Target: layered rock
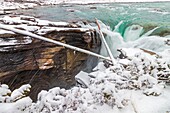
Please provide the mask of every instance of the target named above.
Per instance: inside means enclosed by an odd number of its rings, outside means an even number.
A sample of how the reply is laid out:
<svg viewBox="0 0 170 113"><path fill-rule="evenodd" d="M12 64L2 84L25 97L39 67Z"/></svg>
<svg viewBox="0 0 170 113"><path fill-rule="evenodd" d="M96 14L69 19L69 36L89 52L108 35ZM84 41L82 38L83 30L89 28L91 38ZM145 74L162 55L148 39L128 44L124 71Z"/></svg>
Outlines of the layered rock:
<svg viewBox="0 0 170 113"><path fill-rule="evenodd" d="M87 64L86 63L88 56L87 54L82 53L60 46L33 38L28 36L24 36L20 34L17 34L13 32L0 29L0 79L1 83L7 84L13 89L20 87L23 84L31 84L32 87L31 96L35 101L37 93L43 89L48 89L56 86L68 88L73 86L75 82L74 75L84 68ZM58 22L51 22L37 19L33 17L21 16L14 16L12 17L5 17L0 19L0 23L15 27L15 28L29 31L48 38L78 47L91 50L96 50L97 46L100 46L100 41L93 41L96 40L95 32L91 29L83 28L77 25L72 23Z"/></svg>

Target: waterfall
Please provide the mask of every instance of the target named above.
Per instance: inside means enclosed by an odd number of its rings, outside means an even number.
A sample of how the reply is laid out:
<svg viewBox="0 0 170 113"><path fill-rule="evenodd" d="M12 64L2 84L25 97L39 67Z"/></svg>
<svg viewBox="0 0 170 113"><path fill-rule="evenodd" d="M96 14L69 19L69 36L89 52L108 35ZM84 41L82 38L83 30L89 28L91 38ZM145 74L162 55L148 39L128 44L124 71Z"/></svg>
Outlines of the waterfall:
<svg viewBox="0 0 170 113"><path fill-rule="evenodd" d="M105 25L104 24L101 28L101 31L104 33L105 37L107 43L110 48L113 55L115 57L119 54L117 50L118 47L119 49L120 45L122 45L124 43L123 38L120 34L120 33L113 31L112 31ZM108 56L108 54L105 47L103 43L102 42L100 54L104 56Z"/></svg>
<svg viewBox="0 0 170 113"><path fill-rule="evenodd" d="M103 33L106 41L114 57L117 57L120 53L116 50L119 48L139 48L149 50L158 54L160 54L164 52L165 51L170 50L170 46L168 44L164 44L166 43L167 40L168 42L169 37L168 35L164 37L160 36L152 36L152 33L158 29L160 30L161 27L156 27L150 30L143 34L144 30L145 30L143 26L135 24L129 26L125 28L124 27L125 31L120 31L119 28L123 23L123 21L121 21L116 25L114 30L112 31L110 27L106 25L101 21L99 21L100 26ZM105 47L103 43L101 45L100 54L107 57L108 56L109 56ZM92 28L96 30L96 31L98 30L97 25L96 27L93 22L92 26L88 24L86 25L85 25L82 23L79 24L83 27ZM122 37L121 33L124 32L123 36ZM98 38L100 38L99 36Z"/></svg>
<svg viewBox="0 0 170 113"><path fill-rule="evenodd" d="M143 32L143 27L139 25L132 25L128 27L127 27L125 31L124 36L125 41L129 42L127 41L133 41L139 38L140 36Z"/></svg>
<svg viewBox="0 0 170 113"><path fill-rule="evenodd" d="M100 21L101 29L101 30L104 34L106 41L111 50L112 53L114 57L117 57L119 54L120 53L116 50L119 48L139 48L148 50L154 52L158 54L166 57L170 50L169 41L169 37L168 35L164 37L160 36L152 36L152 33L156 30L160 28L161 27L156 27L148 31L142 35L142 34L144 31L144 27L135 24L130 26L126 28L124 33L122 37L120 32L119 34L119 28L122 23L123 23L122 21L118 23L113 31L106 25ZM108 56L108 54L104 45L102 43L101 47L100 54L106 56ZM170 57L170 55L167 56ZM169 60L168 62L170 62Z"/></svg>

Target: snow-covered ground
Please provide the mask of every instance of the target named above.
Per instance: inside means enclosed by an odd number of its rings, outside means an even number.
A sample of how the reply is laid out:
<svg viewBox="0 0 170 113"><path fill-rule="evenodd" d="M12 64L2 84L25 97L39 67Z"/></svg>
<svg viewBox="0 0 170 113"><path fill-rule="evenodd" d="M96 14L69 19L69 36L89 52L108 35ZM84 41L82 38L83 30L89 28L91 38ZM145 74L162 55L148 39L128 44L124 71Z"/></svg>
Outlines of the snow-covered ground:
<svg viewBox="0 0 170 113"><path fill-rule="evenodd" d="M28 92L31 87L28 85L24 85L17 89L11 92L7 85L3 84L0 87L0 99L2 103L0 105L0 113L28 113L32 112L37 113L96 113L157 113L168 113L170 110L170 86L166 85L163 81L159 80L158 73L161 68L161 74L166 75L166 72L170 72L169 68L168 68L166 63L164 63L162 58L158 58L142 51L143 50L131 48L131 50L121 49L129 55L128 51L133 51L135 55L128 56L124 59L117 59L117 63L113 66L111 65L106 67L103 65L108 64L101 62L94 68L94 72L90 73L80 72L76 78L80 78L79 84L84 87L78 87L76 86L69 90L61 89L58 87L53 88L48 91L42 90L38 95L37 102L33 103L29 96L25 97L25 92ZM146 67L148 69L141 69Z"/></svg>

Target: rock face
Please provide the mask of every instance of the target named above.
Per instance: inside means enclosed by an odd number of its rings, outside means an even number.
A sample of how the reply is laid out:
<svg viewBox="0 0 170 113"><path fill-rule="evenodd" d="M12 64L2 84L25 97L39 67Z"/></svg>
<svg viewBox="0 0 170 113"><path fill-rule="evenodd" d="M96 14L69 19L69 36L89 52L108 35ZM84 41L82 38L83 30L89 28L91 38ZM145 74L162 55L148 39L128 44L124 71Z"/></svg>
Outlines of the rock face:
<svg viewBox="0 0 170 113"><path fill-rule="evenodd" d="M0 82L3 83L8 84L11 89L15 89L19 87L23 84L30 84L32 87L30 96L31 96L33 100L36 100L36 95L43 89L48 89L57 86L61 87L68 88L72 87L75 83L74 76L81 70L87 67L87 63L88 55L83 53L77 52L73 50L50 43L19 34L14 33L10 31L7 31L0 29ZM22 29L41 35L45 37L65 43L78 47L91 50L96 50L97 46L100 46L100 41L94 43L94 39L95 35L94 31L89 29L83 29L79 27L75 24L75 25L67 23L54 23L46 21L41 21L32 17L26 17L20 16L20 17L8 17L5 22L5 18L0 19L1 23L11 26L14 26L15 28ZM87 41L87 34L89 34L90 41ZM15 19L17 18L17 22Z"/></svg>

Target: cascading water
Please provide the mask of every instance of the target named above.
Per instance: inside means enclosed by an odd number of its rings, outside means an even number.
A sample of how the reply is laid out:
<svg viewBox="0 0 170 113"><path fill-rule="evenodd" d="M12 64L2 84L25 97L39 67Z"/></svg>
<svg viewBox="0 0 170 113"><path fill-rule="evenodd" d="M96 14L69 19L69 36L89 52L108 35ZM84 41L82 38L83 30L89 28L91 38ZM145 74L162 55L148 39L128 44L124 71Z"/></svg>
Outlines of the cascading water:
<svg viewBox="0 0 170 113"><path fill-rule="evenodd" d="M167 40L170 35L170 21L169 23L170 15L170 10L169 8L170 2L159 2L157 3L121 3L99 4L89 4L85 5L71 4L62 4L51 7L40 7L32 10L21 11L25 14L30 14L34 16L38 16L42 19L45 19L55 21L67 21L71 22L84 21L84 23L94 23L96 18L103 22L100 22L101 26L101 31L103 32L107 42L115 58L119 53L116 48L121 48L125 47L132 48L140 48L149 50L155 52L161 52L166 51L166 54L169 50L169 46ZM105 56L109 56L103 44L102 45L100 54ZM98 29L94 24L91 26L85 26L88 27L94 27L97 31Z"/></svg>
<svg viewBox="0 0 170 113"><path fill-rule="evenodd" d="M168 42L166 41L169 41L169 37L168 36L164 37L158 36L152 36L152 33L160 27L155 27L155 28L150 30L143 34L142 34L144 30L143 31L143 27L138 25L134 25L130 26L125 29L124 35L123 38L119 32L114 32L117 30L111 31L110 29L106 29L109 27L102 25L102 31L105 35L106 40L109 46L112 51L112 52L115 57L119 54L117 50L119 48L139 48L148 50L164 56L165 54L166 52L166 58L168 54L170 58L169 50L170 52L170 46ZM108 56L107 51L106 51L104 46L102 45L100 54L101 53L103 55ZM117 26L116 29L118 29ZM164 54L162 54L163 52ZM168 62L170 62L169 60Z"/></svg>
<svg viewBox="0 0 170 113"><path fill-rule="evenodd" d="M125 41L134 41L140 37L140 36L143 32L143 27L142 27L139 25L134 25L127 27L125 31L124 36Z"/></svg>
<svg viewBox="0 0 170 113"><path fill-rule="evenodd" d="M87 22L94 22L96 18L102 21L103 23L100 22L101 26L103 32L107 42L110 47L115 58L118 55L117 48L128 47L137 48L141 48L156 52L162 52L164 51L169 52L169 45L164 44L169 37L170 33L170 25L169 21L170 17L170 11L169 6L170 2L159 2L157 3L125 3L127 4L120 3L112 4L114 3L108 4L95 4L83 5L69 4L67 5L63 4L52 7L38 8L37 9L24 11L25 14L30 14L38 16L43 19L46 19L54 21L77 21L81 20ZM105 56L108 56L107 52L102 44L101 52L100 53ZM87 27L92 27L91 25ZM97 30L97 27L94 28Z"/></svg>
<svg viewBox="0 0 170 113"><path fill-rule="evenodd" d="M126 28L124 33L122 37L120 31L119 33L119 28L123 23L122 21L116 25L115 29L112 32L111 28L100 21L99 20L100 24L101 30L103 33L107 42L108 46L109 46L114 57L117 57L119 53L117 50L119 48L139 48L144 49L157 53L161 54L161 52L166 51L168 52L170 48L169 44L165 44L168 39L168 35L164 37L162 36L151 35L157 30L161 28L160 27L156 27L144 33L144 29L142 26L138 25L132 25ZM103 43L102 42L100 53L101 55L108 56L107 50L106 49ZM88 25L89 26L84 25L80 24L84 27L93 27ZM98 30L97 27L98 26L96 26L92 28Z"/></svg>

